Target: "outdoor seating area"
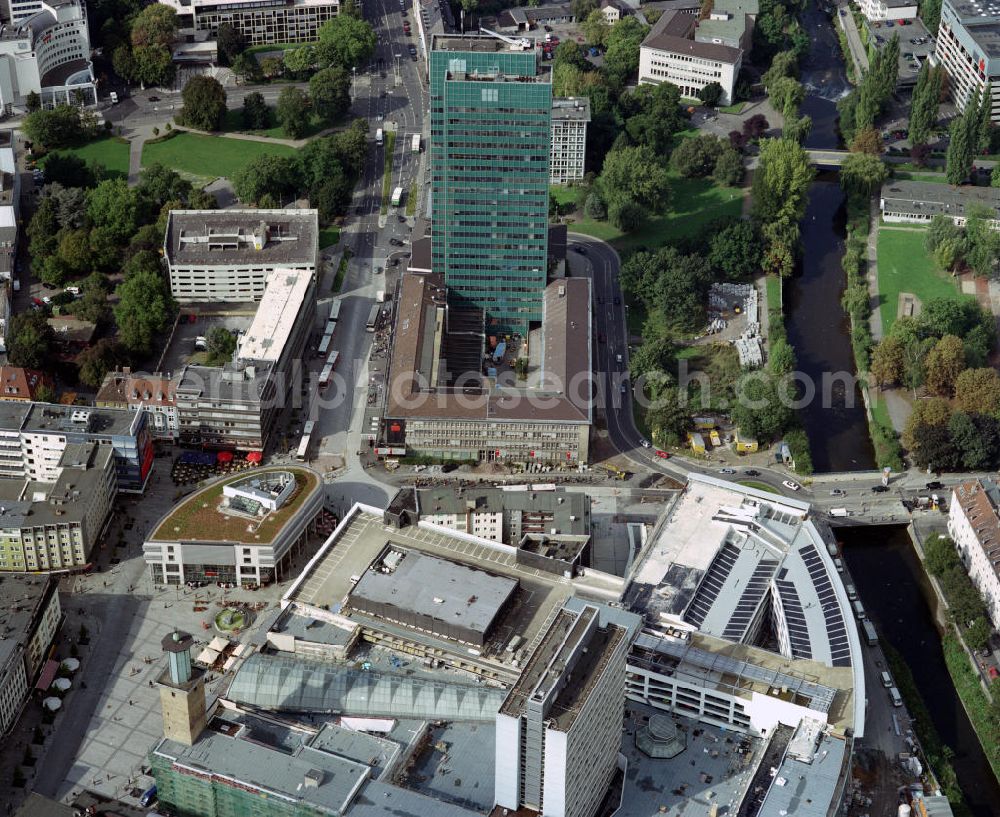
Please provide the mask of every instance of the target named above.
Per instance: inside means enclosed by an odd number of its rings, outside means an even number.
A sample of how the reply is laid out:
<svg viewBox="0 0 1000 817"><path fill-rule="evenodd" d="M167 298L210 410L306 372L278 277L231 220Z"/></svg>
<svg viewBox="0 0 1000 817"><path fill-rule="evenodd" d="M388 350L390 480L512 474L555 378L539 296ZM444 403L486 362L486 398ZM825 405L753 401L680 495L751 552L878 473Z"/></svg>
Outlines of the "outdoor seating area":
<svg viewBox="0 0 1000 817"><path fill-rule="evenodd" d="M184 451L175 459L171 471L171 479L176 486L194 484L207 479L239 473L259 465L261 461L261 452L236 453L229 451L210 452L204 451Z"/></svg>

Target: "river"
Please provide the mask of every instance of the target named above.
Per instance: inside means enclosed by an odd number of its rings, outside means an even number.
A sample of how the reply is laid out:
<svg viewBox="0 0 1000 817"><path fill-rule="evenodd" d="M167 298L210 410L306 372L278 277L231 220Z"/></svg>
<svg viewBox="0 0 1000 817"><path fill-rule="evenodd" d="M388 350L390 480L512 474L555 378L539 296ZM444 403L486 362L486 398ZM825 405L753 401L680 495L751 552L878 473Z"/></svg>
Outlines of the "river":
<svg viewBox="0 0 1000 817"><path fill-rule="evenodd" d="M865 410L859 388L853 384L854 366L849 320L840 303L846 281L840 264L844 246L846 216L843 197L835 174L821 174L810 187L808 208L800 229L804 250L794 276L784 284L784 307L787 332L797 356L798 369L815 388L815 396L799 412L810 443L814 469L818 472L857 470L875 468L874 453L869 435ZM803 62L800 79L808 92L800 112L812 117L812 130L804 145L810 148L838 148L836 101L850 91L833 22L812 3L800 16L812 42L809 56Z"/></svg>
<svg viewBox="0 0 1000 817"><path fill-rule="evenodd" d="M865 609L877 627L880 639L892 645L911 669L920 694L926 704L935 727L943 742L955 752L952 764L972 813L978 817L996 817L1000 812L1000 786L992 772L967 715L958 698L944 660L939 634L927 598L931 593L926 577L904 527L868 527L838 529L837 537L844 544L843 554ZM884 693L883 689L868 690L868 698Z"/></svg>

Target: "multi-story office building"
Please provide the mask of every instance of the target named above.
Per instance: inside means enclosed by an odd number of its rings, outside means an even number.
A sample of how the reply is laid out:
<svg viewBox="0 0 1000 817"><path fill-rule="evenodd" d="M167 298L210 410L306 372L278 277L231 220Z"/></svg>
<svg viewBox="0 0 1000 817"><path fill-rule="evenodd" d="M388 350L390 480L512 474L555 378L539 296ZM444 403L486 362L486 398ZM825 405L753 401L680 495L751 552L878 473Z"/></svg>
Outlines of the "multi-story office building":
<svg viewBox="0 0 1000 817"><path fill-rule="evenodd" d="M682 97L697 100L700 91L715 81L723 88L722 104L728 104L732 101L736 80L742 65L742 55L752 27L752 18L743 11L727 12L719 9L721 1L714 6L713 18L700 24L696 16L673 10L666 11L653 27L640 47L639 83L655 84L668 82L678 86ZM709 33L701 27L708 23L714 23L716 30Z"/></svg>
<svg viewBox="0 0 1000 817"><path fill-rule="evenodd" d="M0 627L5 635L0 641L0 735L6 734L13 726L35 680L58 628L62 616L58 592L58 583L49 576L10 575L0 580Z"/></svg>
<svg viewBox="0 0 1000 817"><path fill-rule="evenodd" d="M548 195L551 137L552 72L540 65L534 43L525 39L523 48L487 35L444 35L433 38L430 63L431 157L433 224L433 269L443 274L451 300L457 305L482 309L490 335L509 332L526 335L530 323L541 320L548 259Z"/></svg>
<svg viewBox="0 0 1000 817"><path fill-rule="evenodd" d="M180 303L203 302L249 302L261 300L270 275L277 270L316 273L318 252L318 223L316 210L265 210L249 209L245 210L173 210L169 213L165 237L164 253L167 263L172 296Z"/></svg>
<svg viewBox="0 0 1000 817"><path fill-rule="evenodd" d="M244 38L249 45L310 42L318 40L318 29L322 24L336 16L339 10L339 0L230 0L159 0L177 11L179 27L216 36L219 26L224 23L232 25Z"/></svg>
<svg viewBox="0 0 1000 817"><path fill-rule="evenodd" d="M532 357L525 380L518 380L512 371L497 372L498 362L488 353L482 323L463 328L461 312L447 303L440 274L419 275L407 273L403 277L396 317L387 400L380 428L381 442L388 453L403 450L443 459L530 462L580 463L588 460L591 417L591 299L588 279L564 279L553 282L543 291L542 328L533 330L529 339Z"/></svg>
<svg viewBox="0 0 1000 817"><path fill-rule="evenodd" d="M0 510L0 571L29 572L66 570L84 566L91 561L91 554L107 519L117 492L113 454L109 447L90 442L68 444L59 460L59 476L52 484L6 480L7 495Z"/></svg>
<svg viewBox="0 0 1000 817"><path fill-rule="evenodd" d="M54 482L59 478L63 453L70 444L94 442L112 449L118 491L142 493L153 463L154 452L145 414L113 409L94 409L43 403L0 402L0 478L26 479L42 482Z"/></svg>
<svg viewBox="0 0 1000 817"><path fill-rule="evenodd" d="M597 812L617 767L624 709L624 687L629 639L626 630L612 624L601 626L599 608L588 605L579 610L562 609L529 659L520 680L510 690L496 720L495 798L498 805L511 810L528 809L546 817L591 817Z"/></svg>
<svg viewBox="0 0 1000 817"><path fill-rule="evenodd" d="M1000 489L994 481L988 478L965 482L954 488L949 512L948 531L955 544L962 561L974 584L982 595L994 627L1000 627Z"/></svg>
<svg viewBox="0 0 1000 817"><path fill-rule="evenodd" d="M990 83L992 95L992 120L1000 121L1000 5L993 3L979 3L974 0L943 0L934 56L935 61L944 67L949 76L948 86L955 103L962 110L974 93L979 94Z"/></svg>
<svg viewBox="0 0 1000 817"><path fill-rule="evenodd" d="M552 184L566 184L583 178L585 161L587 126L591 119L589 98L585 97L553 99L552 114L552 134L550 168L550 180Z"/></svg>
<svg viewBox="0 0 1000 817"><path fill-rule="evenodd" d="M315 287L315 277L311 271L276 270L268 273L265 289L250 327L240 338L233 360L220 367L186 366L177 378L175 395L179 437L182 441L216 447L233 447L239 450L263 450L278 413L284 408L301 369L300 357L313 324Z"/></svg>
<svg viewBox="0 0 1000 817"><path fill-rule="evenodd" d="M266 469L223 480L221 496L218 482L188 497L159 521L143 545L144 556L154 583L179 585L189 581L219 581L241 585L264 585L284 578L293 555L300 552L316 518L323 508L324 493L319 473L299 466L285 469Z"/></svg>
<svg viewBox="0 0 1000 817"><path fill-rule="evenodd" d="M15 109L23 110L27 96L33 92L39 95L44 106L53 106L59 104L86 105L96 103L96 85L91 62L86 6L81 0L52 0L52 2L24 3L18 13L22 15L14 22L0 28L0 108L8 115Z"/></svg>

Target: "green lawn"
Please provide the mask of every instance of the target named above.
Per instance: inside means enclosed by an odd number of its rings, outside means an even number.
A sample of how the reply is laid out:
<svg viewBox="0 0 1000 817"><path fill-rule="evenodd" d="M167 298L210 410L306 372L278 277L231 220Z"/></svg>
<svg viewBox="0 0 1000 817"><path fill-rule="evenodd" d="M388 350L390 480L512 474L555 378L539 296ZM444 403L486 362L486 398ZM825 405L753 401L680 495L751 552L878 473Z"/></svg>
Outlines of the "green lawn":
<svg viewBox="0 0 1000 817"><path fill-rule="evenodd" d="M339 242L340 234L339 228L335 227L329 227L320 229L318 239L319 247L321 250L335 245Z"/></svg>
<svg viewBox="0 0 1000 817"><path fill-rule="evenodd" d="M720 113L733 114L740 114L747 103L743 100L732 105L717 108Z"/></svg>
<svg viewBox="0 0 1000 817"><path fill-rule="evenodd" d="M773 275L768 275L765 280L766 286L767 307L769 312L773 311L782 312L782 283L781 279Z"/></svg>
<svg viewBox="0 0 1000 817"><path fill-rule="evenodd" d="M883 226L879 230L877 245L877 258L880 308L883 328L883 334L887 334L897 317L900 292L914 293L922 302L935 298L952 298L957 299L971 297L962 295L954 279L937 269L936 265L924 248L924 229L905 229Z"/></svg>
<svg viewBox="0 0 1000 817"><path fill-rule="evenodd" d="M917 181L921 181L934 183L947 184L947 178L943 173L921 172L899 171L895 171L893 175L894 179Z"/></svg>
<svg viewBox="0 0 1000 817"><path fill-rule="evenodd" d="M256 54L280 51L294 50L308 43L275 43L253 46L245 50L251 54Z"/></svg>
<svg viewBox="0 0 1000 817"><path fill-rule="evenodd" d="M417 202L417 196L418 196L416 183L414 182L410 187L406 200L405 211L407 216L414 216L416 212Z"/></svg>
<svg viewBox="0 0 1000 817"><path fill-rule="evenodd" d="M296 150L289 146L215 136L179 132L173 138L158 142L148 143L143 147L142 160L143 167L158 162L187 175L210 180L220 177L231 178L253 159L266 154L288 157L295 156Z"/></svg>
<svg viewBox="0 0 1000 817"><path fill-rule="evenodd" d="M774 487L762 482L751 480L738 481L738 484L747 487L761 491L777 494L779 493Z"/></svg>
<svg viewBox="0 0 1000 817"><path fill-rule="evenodd" d="M50 155L58 153L76 155L88 163L95 162L104 166L109 176L127 177L129 170L129 142L119 137L105 137L88 143L80 147L54 151ZM39 163L44 167L45 158Z"/></svg>
<svg viewBox="0 0 1000 817"><path fill-rule="evenodd" d="M746 189L716 186L710 179L687 179L671 174L671 200L667 213L648 217L634 233L624 234L609 223L585 219L570 225L569 229L611 242L620 250L635 248L639 246L656 247L666 242L696 233L714 220L721 219L736 219L741 216Z"/></svg>
<svg viewBox="0 0 1000 817"><path fill-rule="evenodd" d="M578 200L582 189L579 187L572 187L564 185L552 185L550 188L550 193L560 207L568 205L580 206L583 204Z"/></svg>
<svg viewBox="0 0 1000 817"><path fill-rule="evenodd" d="M223 127L223 132L238 133L245 133L277 139L293 139L285 131L283 126L276 124L274 110L272 106L271 117L272 127L258 130L247 129L244 125L241 108L228 110ZM307 139L318 134L326 128L327 124L317 116L313 115L310 119L310 123L305 132L300 138Z"/></svg>

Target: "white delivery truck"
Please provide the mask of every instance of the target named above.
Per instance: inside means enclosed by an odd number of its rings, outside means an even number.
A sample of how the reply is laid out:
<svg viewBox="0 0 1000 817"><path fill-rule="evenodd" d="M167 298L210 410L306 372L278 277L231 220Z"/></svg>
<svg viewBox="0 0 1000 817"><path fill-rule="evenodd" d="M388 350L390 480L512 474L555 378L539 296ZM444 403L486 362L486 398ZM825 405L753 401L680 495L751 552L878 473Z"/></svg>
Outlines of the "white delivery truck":
<svg viewBox="0 0 1000 817"><path fill-rule="evenodd" d="M415 153L420 153L421 138L420 134L415 134L412 136L411 147L411 151Z"/></svg>

